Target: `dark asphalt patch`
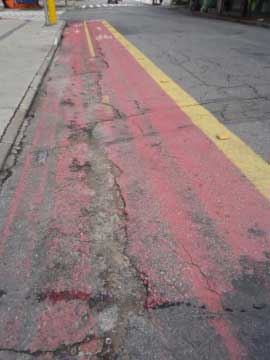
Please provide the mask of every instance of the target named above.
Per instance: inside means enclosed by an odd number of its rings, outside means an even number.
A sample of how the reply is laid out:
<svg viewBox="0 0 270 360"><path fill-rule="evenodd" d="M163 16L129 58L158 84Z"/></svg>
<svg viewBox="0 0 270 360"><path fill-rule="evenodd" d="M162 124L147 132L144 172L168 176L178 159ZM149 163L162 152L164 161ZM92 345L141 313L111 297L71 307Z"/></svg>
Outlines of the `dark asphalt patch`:
<svg viewBox="0 0 270 360"><path fill-rule="evenodd" d="M270 348L270 299L269 295L270 281L270 261L266 259L265 261L256 261L247 257L241 257L241 261L242 272L240 276L232 281L234 289L231 293L223 295L223 304L224 308L230 308L232 313L229 320L234 324L235 334L240 341L248 350L249 359L269 360Z"/></svg>
<svg viewBox="0 0 270 360"><path fill-rule="evenodd" d="M47 159L49 155L49 150L47 149L42 149L35 152L35 164L39 166L40 166L44 165L47 160Z"/></svg>
<svg viewBox="0 0 270 360"><path fill-rule="evenodd" d="M220 315L210 314L203 309L195 308L189 308L185 306L171 306L173 307L150 311L145 317L131 316L129 320L127 335L125 342L125 346L132 360L147 360L160 359L173 360L177 359L186 360L214 360L219 359L230 360L227 352L219 337L211 326L209 320L214 318L218 318Z"/></svg>

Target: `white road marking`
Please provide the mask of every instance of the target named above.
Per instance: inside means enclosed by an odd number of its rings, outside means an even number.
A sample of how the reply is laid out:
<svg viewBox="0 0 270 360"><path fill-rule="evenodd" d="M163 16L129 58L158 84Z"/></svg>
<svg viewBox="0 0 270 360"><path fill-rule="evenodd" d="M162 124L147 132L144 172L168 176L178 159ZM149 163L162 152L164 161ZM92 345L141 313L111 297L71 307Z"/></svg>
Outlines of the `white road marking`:
<svg viewBox="0 0 270 360"><path fill-rule="evenodd" d="M97 36L96 39L97 41L106 40L112 40L113 38L113 36L105 34L101 34Z"/></svg>
<svg viewBox="0 0 270 360"><path fill-rule="evenodd" d="M100 4L82 5L80 7L81 9L90 8L94 8L111 7L135 7L146 6L147 3L150 4L152 0L134 0L137 2L135 3L124 3L110 4L106 3ZM164 0L167 1L171 1L169 0Z"/></svg>

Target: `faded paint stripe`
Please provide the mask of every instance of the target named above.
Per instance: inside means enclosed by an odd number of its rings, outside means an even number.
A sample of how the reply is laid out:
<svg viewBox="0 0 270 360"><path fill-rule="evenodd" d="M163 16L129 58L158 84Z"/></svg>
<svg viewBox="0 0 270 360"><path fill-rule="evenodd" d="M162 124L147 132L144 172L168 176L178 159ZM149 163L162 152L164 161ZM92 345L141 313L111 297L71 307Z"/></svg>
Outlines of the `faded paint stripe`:
<svg viewBox="0 0 270 360"><path fill-rule="evenodd" d="M86 36L89 52L91 57L95 57L95 52L91 38L90 33L88 29L87 24L88 23L84 22L84 28Z"/></svg>

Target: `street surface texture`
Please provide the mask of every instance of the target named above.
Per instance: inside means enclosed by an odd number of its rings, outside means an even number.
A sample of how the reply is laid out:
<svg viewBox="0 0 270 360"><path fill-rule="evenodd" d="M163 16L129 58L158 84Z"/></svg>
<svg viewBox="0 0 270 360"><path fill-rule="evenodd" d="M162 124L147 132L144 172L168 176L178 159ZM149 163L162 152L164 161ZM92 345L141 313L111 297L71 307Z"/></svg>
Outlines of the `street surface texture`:
<svg viewBox="0 0 270 360"><path fill-rule="evenodd" d="M66 13L64 18L68 20L106 19L136 46L141 50L196 99L201 104L212 112L217 118L245 141L259 154L268 160L270 151L270 126L269 122L270 110L270 63L269 30L215 20L184 16L176 9L170 9L166 7L149 7L100 9L86 11L80 10ZM85 5L90 3L86 0Z"/></svg>
<svg viewBox="0 0 270 360"><path fill-rule="evenodd" d="M83 10L66 13L69 19L93 19L86 22L80 21L69 23L54 61L27 119L23 137L8 175L2 182L0 205L1 242L0 247L0 360L56 359L213 360L268 360L270 351L270 229L269 178L256 179L253 164L248 169L240 164L237 151L231 152L230 148L246 150L248 158L258 163L258 177L269 172L262 158L267 156L269 137L267 114L269 107L269 57L267 53L267 31L233 24L193 19L165 9L138 6L130 8ZM204 114L199 102L206 106L263 157L258 156L230 132L218 135L225 140L212 139L209 125L196 120L196 114ZM153 78L160 72L125 39L130 40L197 100L197 104L181 107L174 97L182 89L170 90L170 80L161 74L162 80ZM231 60L232 47L236 56Z"/></svg>

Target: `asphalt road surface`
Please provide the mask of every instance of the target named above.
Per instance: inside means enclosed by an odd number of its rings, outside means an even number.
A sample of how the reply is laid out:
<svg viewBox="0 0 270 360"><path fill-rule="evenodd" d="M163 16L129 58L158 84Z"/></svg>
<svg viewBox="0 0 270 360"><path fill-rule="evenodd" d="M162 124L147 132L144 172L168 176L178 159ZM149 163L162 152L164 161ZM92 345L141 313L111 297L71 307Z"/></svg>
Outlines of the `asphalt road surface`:
<svg viewBox="0 0 270 360"><path fill-rule="evenodd" d="M135 6L126 8L122 6L109 8L85 9L66 13L64 18L71 21L89 19L106 19L134 44L148 56L163 70L217 117L222 122L251 146L255 151L266 159L269 159L270 147L270 131L269 127L270 103L270 68L269 29L250 27L238 24L187 16L183 16L179 11L166 7L140 7L144 3L123 1L118 4L131 4ZM103 4L107 1L98 0L94 2L84 2L81 4Z"/></svg>
<svg viewBox="0 0 270 360"><path fill-rule="evenodd" d="M28 117L21 141L14 150L10 170L2 180L0 203L0 360L56 359L213 360L268 360L270 352L270 303L269 298L270 276L270 169L266 161L269 153L270 70L269 30L187 16L165 6L152 7L140 2L131 2L109 7L100 2L80 2L81 8L68 11L63 15L69 22L54 61Z"/></svg>

